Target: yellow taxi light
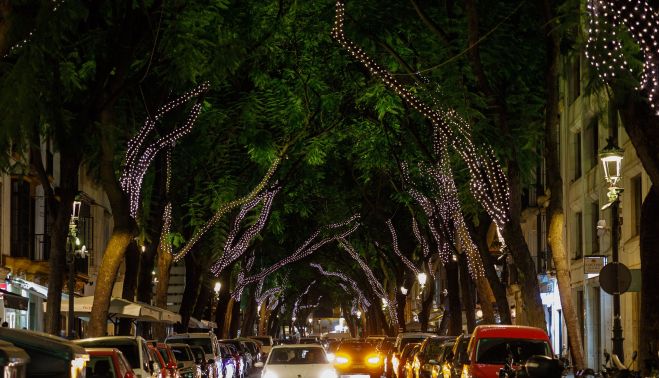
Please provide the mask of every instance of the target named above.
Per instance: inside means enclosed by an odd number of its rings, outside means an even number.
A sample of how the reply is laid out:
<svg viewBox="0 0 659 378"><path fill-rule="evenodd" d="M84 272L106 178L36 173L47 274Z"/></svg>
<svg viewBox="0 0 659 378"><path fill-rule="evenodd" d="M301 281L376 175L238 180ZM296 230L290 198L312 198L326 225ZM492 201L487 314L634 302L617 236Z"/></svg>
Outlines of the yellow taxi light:
<svg viewBox="0 0 659 378"><path fill-rule="evenodd" d="M368 356L366 360L367 364L372 365L379 365L381 361L381 360L379 355L370 355L372 356Z"/></svg>
<svg viewBox="0 0 659 378"><path fill-rule="evenodd" d="M335 355L334 363L338 365L344 365L349 363L350 361L349 357L344 355L337 355L336 357Z"/></svg>

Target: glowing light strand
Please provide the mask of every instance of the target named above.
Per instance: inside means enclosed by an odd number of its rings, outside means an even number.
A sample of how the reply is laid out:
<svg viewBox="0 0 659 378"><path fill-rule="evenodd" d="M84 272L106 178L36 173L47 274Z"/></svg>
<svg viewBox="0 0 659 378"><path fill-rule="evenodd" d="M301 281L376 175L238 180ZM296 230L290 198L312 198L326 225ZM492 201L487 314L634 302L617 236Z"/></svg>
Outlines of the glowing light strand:
<svg viewBox="0 0 659 378"><path fill-rule="evenodd" d="M418 241L422 248L424 258L428 256L430 252L429 246L427 240L421 235L419 227L415 217L412 217L412 227L413 233Z"/></svg>
<svg viewBox="0 0 659 378"><path fill-rule="evenodd" d="M292 312L292 317L297 317L298 311L300 307L300 303L302 300L308 293L311 288L316 282L316 280L315 280L310 283L307 286L301 295L299 295L294 304Z"/></svg>
<svg viewBox="0 0 659 378"><path fill-rule="evenodd" d="M659 88L659 16L646 0L587 0L587 13L589 17L588 37L586 47L586 57L595 68L600 76L604 81L609 82L616 77L616 71L624 71L634 74L623 54L621 38L616 31L625 28L639 47L643 58L643 67L639 85L636 89L646 91L650 105L655 110L655 115L659 115L657 92Z"/></svg>
<svg viewBox="0 0 659 378"><path fill-rule="evenodd" d="M398 245L397 234L392 222L390 218L386 222L392 236L392 245L394 252L409 269L417 276L420 272L420 271L413 263L402 254L400 250Z"/></svg>
<svg viewBox="0 0 659 378"><path fill-rule="evenodd" d="M470 186L471 192L497 224L505 224L509 218L509 189L506 177L497 160L491 147L487 146L477 148L470 139L468 123L461 118L454 109L433 109L418 98L364 52L359 46L347 39L343 30L345 15L345 7L343 1L337 1L334 24L331 35L349 54L359 61L369 70L370 74L378 78L406 102L410 106L418 111L443 133L436 138L436 143L450 143L466 164L471 175ZM457 136L453 130L458 131Z"/></svg>
<svg viewBox="0 0 659 378"><path fill-rule="evenodd" d="M212 265L211 270L215 276L219 276L223 270L241 256L246 251L254 237L261 232L267 222L270 213L273 200L280 188L263 192L251 201L242 206L240 212L235 218L225 243L223 253L219 260ZM234 241L241 227L240 225L247 213L256 207L259 203L263 203L259 216L256 222L245 230L237 242ZM250 270L249 266L246 270Z"/></svg>
<svg viewBox="0 0 659 378"><path fill-rule="evenodd" d="M165 147L174 145L179 139L190 133L201 111L201 96L210 89L209 83L205 82L188 92L158 109L153 119L147 117L144 125L134 137L129 141L120 182L122 190L128 195L130 202L130 215L135 219L140 203L142 181L151 163L159 151ZM197 98L197 103L194 104L183 125L175 129L145 146L147 138L155 128L156 121L176 108L184 104L192 98Z"/></svg>
<svg viewBox="0 0 659 378"><path fill-rule="evenodd" d="M359 287L356 281L355 281L344 274L339 272L328 271L323 268L320 264L314 263L310 263L310 266L316 268L322 276L331 277L336 277L347 284L347 286L340 283L339 285L347 292L354 291L357 295L358 300L365 307L370 307L370 302L365 296L363 292Z"/></svg>
<svg viewBox="0 0 659 378"><path fill-rule="evenodd" d="M32 38L37 31L35 26L28 34L27 36L14 44L9 48L2 58L4 59L17 52L31 42ZM51 10L53 14L57 12L60 7L64 4L65 0L51 0L52 7ZM52 16L45 18L49 19L55 15L50 15Z"/></svg>
<svg viewBox="0 0 659 378"><path fill-rule="evenodd" d="M277 157L272 163L269 169L259 184L256 185L250 193L238 199L229 202L221 206L216 212L210 220L205 223L202 227L195 232L190 240L186 244L174 257L174 261L178 261L185 256L205 233L221 219L222 217L235 208L249 202L257 196L266 186L280 164L281 158Z"/></svg>
<svg viewBox="0 0 659 378"><path fill-rule="evenodd" d="M355 214L343 222L327 225L319 229L312 234L294 253L256 274L245 278L238 283L235 290L241 289L247 285L254 283L268 276L282 267L293 262L295 262L312 254L317 250L326 244L335 240L339 240L348 236L354 232L359 226L358 220L360 216ZM323 231L333 231L337 233L314 243Z"/></svg>
<svg viewBox="0 0 659 378"><path fill-rule="evenodd" d="M381 283L376 279L372 271L359 255L349 242L344 238L339 238L339 245L359 264L374 292L381 298L388 301L388 304L386 308L389 314L390 319L393 325L397 327L399 323L396 311L397 303L395 294L391 299L387 294Z"/></svg>

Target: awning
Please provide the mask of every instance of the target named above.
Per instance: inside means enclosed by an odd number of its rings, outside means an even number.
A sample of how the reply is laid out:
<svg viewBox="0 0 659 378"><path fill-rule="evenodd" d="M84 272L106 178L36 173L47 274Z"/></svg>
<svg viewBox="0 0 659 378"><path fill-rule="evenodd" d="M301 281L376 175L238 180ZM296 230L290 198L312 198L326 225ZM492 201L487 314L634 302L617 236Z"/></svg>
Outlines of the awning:
<svg viewBox="0 0 659 378"><path fill-rule="evenodd" d="M8 291L0 288L0 295L4 303L4 308L10 308L20 310L28 310L28 299L22 296Z"/></svg>
<svg viewBox="0 0 659 378"><path fill-rule="evenodd" d="M133 302L122 298L112 297L110 303L108 310L108 318L129 318L138 321L160 321L161 313L159 308L144 304ZM76 297L73 302L75 315L83 317L89 315L93 306L94 296L86 296L82 297ZM68 312L69 301L62 301L60 311L64 313ZM45 308L48 303L44 303Z"/></svg>
<svg viewBox="0 0 659 378"><path fill-rule="evenodd" d="M180 322L182 317L180 315L165 309L158 307L139 302L138 304L153 312L157 313L157 319L151 320L155 322L173 323Z"/></svg>

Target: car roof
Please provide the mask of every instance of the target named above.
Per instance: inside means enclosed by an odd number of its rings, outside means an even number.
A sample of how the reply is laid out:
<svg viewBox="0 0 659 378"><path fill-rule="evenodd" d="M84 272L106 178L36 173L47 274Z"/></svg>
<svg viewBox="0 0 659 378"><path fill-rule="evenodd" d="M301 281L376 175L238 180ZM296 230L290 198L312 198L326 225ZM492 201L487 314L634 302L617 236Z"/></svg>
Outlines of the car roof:
<svg viewBox="0 0 659 378"><path fill-rule="evenodd" d="M293 348L311 348L309 347L315 348L319 348L323 349L321 345L319 344L283 344L285 345L281 345L273 346L272 350L276 349Z"/></svg>
<svg viewBox="0 0 659 378"><path fill-rule="evenodd" d="M526 326L512 325L480 325L476 327L472 333L473 337L480 338L520 338L544 340L548 340L548 335L544 329Z"/></svg>
<svg viewBox="0 0 659 378"><path fill-rule="evenodd" d="M117 354L122 353L119 349L115 348L105 348L97 347L99 348L93 347L89 347L91 348L85 348L87 352L91 355L94 354L99 355L112 354L116 353Z"/></svg>

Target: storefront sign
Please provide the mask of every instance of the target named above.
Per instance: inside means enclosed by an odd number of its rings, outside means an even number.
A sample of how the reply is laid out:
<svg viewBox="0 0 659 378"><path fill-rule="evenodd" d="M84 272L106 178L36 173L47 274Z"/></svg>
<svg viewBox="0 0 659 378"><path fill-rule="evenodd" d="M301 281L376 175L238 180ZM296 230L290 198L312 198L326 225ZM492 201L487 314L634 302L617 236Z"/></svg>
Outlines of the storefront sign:
<svg viewBox="0 0 659 378"><path fill-rule="evenodd" d="M585 256L583 259L584 273L588 279L598 275L602 268L606 265L607 257L605 256Z"/></svg>

